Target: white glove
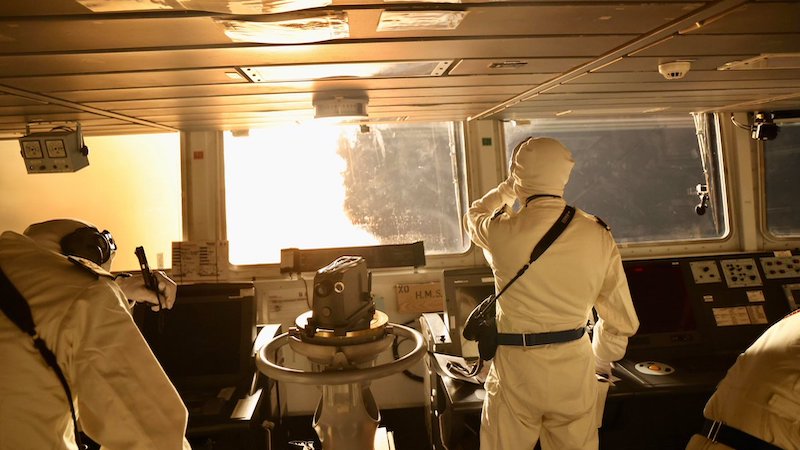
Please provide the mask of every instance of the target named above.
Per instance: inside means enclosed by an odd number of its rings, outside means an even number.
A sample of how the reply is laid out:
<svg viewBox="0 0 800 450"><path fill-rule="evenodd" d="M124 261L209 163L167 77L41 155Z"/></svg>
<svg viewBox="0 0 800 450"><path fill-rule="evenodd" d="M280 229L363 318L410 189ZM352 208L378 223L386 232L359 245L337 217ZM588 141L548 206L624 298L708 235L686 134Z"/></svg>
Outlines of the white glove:
<svg viewBox="0 0 800 450"><path fill-rule="evenodd" d="M513 206L517 198L513 188L515 183L513 175L516 167L516 157L523 143L527 141L527 139L516 146L512 152L507 179L500 183L497 189L502 194L504 203L510 207Z"/></svg>
<svg viewBox="0 0 800 450"><path fill-rule="evenodd" d="M140 273L131 277L117 278L117 283L123 291L127 299L135 302L152 304L151 309L156 312L162 308L171 309L175 301L177 290L177 284L162 271L152 271L153 274L158 284L159 295L145 287L144 281Z"/></svg>
<svg viewBox="0 0 800 450"><path fill-rule="evenodd" d="M515 169L516 165L516 157L523 144L529 140L529 138L524 140L513 149L510 161L509 168L509 178L511 178Z"/></svg>
<svg viewBox="0 0 800 450"><path fill-rule="evenodd" d="M610 379L612 372L612 366L610 361L606 361L595 357L595 370L596 374L600 375L607 379Z"/></svg>

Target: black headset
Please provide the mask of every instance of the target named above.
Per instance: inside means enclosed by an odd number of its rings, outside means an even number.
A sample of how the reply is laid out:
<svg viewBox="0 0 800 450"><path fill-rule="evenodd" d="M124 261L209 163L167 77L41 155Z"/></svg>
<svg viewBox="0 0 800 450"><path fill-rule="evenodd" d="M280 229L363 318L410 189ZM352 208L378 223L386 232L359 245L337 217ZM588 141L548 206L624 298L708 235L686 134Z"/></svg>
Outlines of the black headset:
<svg viewBox="0 0 800 450"><path fill-rule="evenodd" d="M113 237L109 231L105 230L101 232L94 228L90 227L83 227L75 230L61 239L60 243L63 254L81 257L89 260L101 266L110 259L113 253L117 248Z"/></svg>

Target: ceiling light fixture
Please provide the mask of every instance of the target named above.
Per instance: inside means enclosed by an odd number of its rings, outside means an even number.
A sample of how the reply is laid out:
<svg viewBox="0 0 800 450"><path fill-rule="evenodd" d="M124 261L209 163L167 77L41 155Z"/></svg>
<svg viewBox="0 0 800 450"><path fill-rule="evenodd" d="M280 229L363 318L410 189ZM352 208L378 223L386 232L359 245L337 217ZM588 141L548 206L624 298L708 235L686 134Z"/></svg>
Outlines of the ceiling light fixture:
<svg viewBox="0 0 800 450"><path fill-rule="evenodd" d="M258 21L216 19L214 20L224 28L224 32L233 42L253 42L269 44L298 44L318 42L339 39L345 39L349 37L349 28L347 12L336 12L303 12L293 13L293 18L284 20Z"/></svg>
<svg viewBox="0 0 800 450"><path fill-rule="evenodd" d="M331 79L364 78L393 78L442 76L454 61L450 60L441 61L426 61L380 62L358 63L343 63L273 66L262 66L240 67L241 72L252 82L259 83Z"/></svg>
<svg viewBox="0 0 800 450"><path fill-rule="evenodd" d="M456 29L467 15L468 11L398 11L384 10L381 14L376 31L380 32L393 31L447 30L452 30Z"/></svg>

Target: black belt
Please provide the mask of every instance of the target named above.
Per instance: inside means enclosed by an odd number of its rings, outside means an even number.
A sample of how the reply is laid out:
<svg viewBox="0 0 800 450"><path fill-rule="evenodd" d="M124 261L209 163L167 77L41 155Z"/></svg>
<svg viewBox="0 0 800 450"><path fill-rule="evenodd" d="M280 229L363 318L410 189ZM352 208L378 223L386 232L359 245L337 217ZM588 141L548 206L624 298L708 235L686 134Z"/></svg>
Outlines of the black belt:
<svg viewBox="0 0 800 450"><path fill-rule="evenodd" d="M732 448L739 450L781 450L780 448L761 439L742 431L724 424L722 422L706 419L703 425L701 434L713 442L720 443Z"/></svg>
<svg viewBox="0 0 800 450"><path fill-rule="evenodd" d="M497 345L523 346L525 347L567 342L581 338L587 330L583 327L578 329L554 332L520 334L506 333L498 333L497 340Z"/></svg>

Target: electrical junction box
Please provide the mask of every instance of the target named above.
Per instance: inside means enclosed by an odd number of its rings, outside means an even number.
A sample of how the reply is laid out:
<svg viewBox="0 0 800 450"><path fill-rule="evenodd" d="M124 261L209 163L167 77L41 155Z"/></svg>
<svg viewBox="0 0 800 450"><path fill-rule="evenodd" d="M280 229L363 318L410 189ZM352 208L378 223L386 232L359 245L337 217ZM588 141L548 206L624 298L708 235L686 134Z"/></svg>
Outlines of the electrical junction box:
<svg viewBox="0 0 800 450"><path fill-rule="evenodd" d="M31 133L24 136L19 139L22 156L28 173L51 173L74 172L89 165L88 158L88 149L84 144L79 128L77 130L65 129Z"/></svg>

